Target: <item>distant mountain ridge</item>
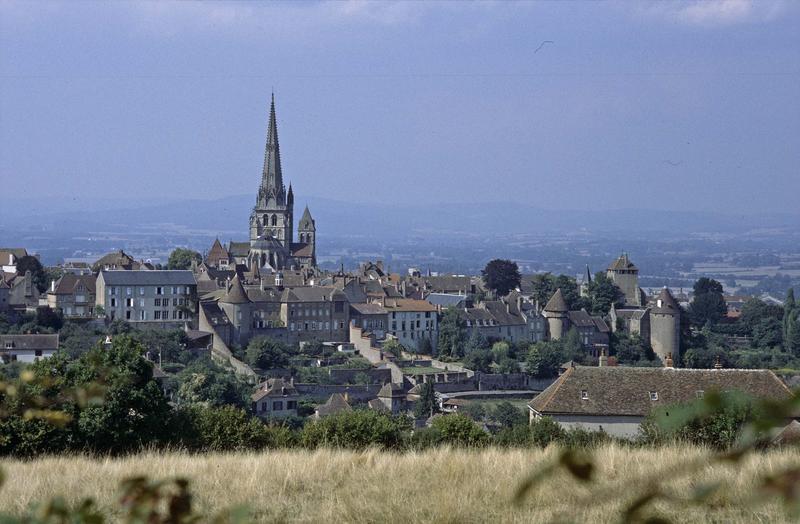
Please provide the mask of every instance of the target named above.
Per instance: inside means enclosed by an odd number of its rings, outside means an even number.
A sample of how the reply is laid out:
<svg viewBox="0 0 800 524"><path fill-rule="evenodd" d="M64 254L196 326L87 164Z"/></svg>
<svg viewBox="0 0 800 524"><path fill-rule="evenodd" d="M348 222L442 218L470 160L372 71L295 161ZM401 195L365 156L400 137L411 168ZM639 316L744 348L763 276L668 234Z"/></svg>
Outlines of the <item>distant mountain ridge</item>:
<svg viewBox="0 0 800 524"><path fill-rule="evenodd" d="M731 233L780 228L800 228L800 214L726 214L710 212L677 212L629 209L600 211L580 210L555 211L518 203L448 203L424 205L411 205L382 201L374 203L349 203L324 198L299 196L295 202L299 210L307 203L322 235L340 236L395 237L400 236L458 234L473 235L547 233L567 233L585 230L595 232L672 232L678 234L713 232ZM9 205L0 214L0 229L60 229L86 232L145 228L149 230L161 224L169 224L192 230L216 231L221 236L233 235L237 238L246 238L249 214L253 204L253 195L235 195L212 200L181 200L148 204L132 204L115 209L112 205L99 205L100 209L86 210L66 209L50 212L46 202L37 201L35 214L30 207Z"/></svg>

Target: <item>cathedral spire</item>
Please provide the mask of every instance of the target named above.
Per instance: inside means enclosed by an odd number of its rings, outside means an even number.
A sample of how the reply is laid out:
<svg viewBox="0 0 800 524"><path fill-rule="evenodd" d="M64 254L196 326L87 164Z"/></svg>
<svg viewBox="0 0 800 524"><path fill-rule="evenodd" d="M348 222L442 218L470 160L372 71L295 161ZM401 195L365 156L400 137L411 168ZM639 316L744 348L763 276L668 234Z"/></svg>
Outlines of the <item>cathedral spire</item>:
<svg viewBox="0 0 800 524"><path fill-rule="evenodd" d="M270 113L267 139L262 176L261 189L259 197L270 195L274 195L278 201L282 203L285 189L283 184L276 119L274 94L273 92L271 100Z"/></svg>

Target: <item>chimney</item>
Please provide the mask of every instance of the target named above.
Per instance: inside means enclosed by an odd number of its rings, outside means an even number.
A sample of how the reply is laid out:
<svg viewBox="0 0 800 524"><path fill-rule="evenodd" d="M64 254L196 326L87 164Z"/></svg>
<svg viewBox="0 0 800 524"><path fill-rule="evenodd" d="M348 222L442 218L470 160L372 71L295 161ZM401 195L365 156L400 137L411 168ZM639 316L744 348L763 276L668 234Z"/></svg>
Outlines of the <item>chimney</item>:
<svg viewBox="0 0 800 524"><path fill-rule="evenodd" d="M667 356L665 360L665 368L673 368L673 361L672 354L670 351Z"/></svg>
<svg viewBox="0 0 800 524"><path fill-rule="evenodd" d="M343 395L345 401L349 403L349 392L347 391L345 391Z"/></svg>
<svg viewBox="0 0 800 524"><path fill-rule="evenodd" d="M601 352L598 361L598 367L607 367L608 365L608 358L606 354L606 350L602 347Z"/></svg>
<svg viewBox="0 0 800 524"><path fill-rule="evenodd" d="M55 288L56 282L55 280L51 280L51 291L54 292L55 292Z"/></svg>

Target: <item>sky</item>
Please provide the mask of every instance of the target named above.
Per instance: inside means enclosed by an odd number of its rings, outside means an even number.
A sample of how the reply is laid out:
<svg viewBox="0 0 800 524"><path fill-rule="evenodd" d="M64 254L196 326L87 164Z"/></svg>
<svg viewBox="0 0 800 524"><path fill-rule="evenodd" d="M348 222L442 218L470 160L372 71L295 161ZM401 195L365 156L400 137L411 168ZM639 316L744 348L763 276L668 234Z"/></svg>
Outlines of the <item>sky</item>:
<svg viewBox="0 0 800 524"><path fill-rule="evenodd" d="M0 2L0 173L2 192L51 203L93 207L256 193L262 167L270 94L275 93L284 178L294 186L296 198L325 197L344 201L429 204L514 201L551 209L639 209L655 211L790 212L800 210L800 2L763 0L710 0L702 2L265 2Z"/></svg>

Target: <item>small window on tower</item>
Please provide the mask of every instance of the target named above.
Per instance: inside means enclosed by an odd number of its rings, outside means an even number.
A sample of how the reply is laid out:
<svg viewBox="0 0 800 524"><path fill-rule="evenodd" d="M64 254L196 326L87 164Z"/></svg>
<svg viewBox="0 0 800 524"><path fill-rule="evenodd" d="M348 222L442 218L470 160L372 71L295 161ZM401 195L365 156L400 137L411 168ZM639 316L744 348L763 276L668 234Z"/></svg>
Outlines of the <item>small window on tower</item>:
<svg viewBox="0 0 800 524"><path fill-rule="evenodd" d="M588 400L589 396L588 395L588 391L586 390L581 390L581 399L584 400Z"/></svg>

